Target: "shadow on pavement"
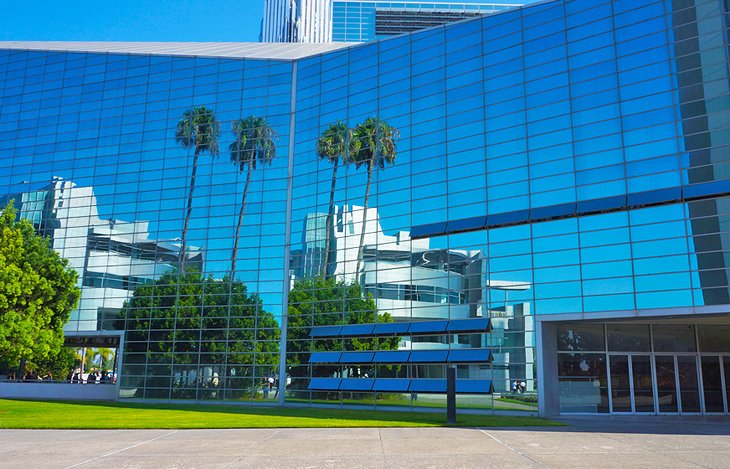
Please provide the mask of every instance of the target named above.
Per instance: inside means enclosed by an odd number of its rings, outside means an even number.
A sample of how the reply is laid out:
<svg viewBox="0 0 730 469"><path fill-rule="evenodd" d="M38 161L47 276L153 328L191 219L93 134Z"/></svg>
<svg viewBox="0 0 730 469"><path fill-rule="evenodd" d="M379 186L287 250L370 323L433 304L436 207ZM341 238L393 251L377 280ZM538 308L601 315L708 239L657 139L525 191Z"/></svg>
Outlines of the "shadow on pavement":
<svg viewBox="0 0 730 469"><path fill-rule="evenodd" d="M730 436L730 416L670 416L666 415L628 416L602 416L574 416L552 417L548 419L566 424L562 427L546 427L514 428L514 430L525 431L570 433L571 432L643 434L680 435L707 435Z"/></svg>

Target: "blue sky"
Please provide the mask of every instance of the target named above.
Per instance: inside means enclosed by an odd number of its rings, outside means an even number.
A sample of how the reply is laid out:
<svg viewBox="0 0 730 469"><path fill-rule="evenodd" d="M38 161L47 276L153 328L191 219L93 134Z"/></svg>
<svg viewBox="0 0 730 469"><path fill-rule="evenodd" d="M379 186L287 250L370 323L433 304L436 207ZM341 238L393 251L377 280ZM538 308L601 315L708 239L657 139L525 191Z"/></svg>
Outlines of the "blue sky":
<svg viewBox="0 0 730 469"><path fill-rule="evenodd" d="M258 40L264 0L138 0L113 1L107 0L78 0L70 1L48 0L3 1L3 14L0 20L0 40L135 41L235 41L254 42Z"/></svg>
<svg viewBox="0 0 730 469"><path fill-rule="evenodd" d="M0 20L0 40L113 41L223 41L258 42L264 0L76 0L72 1L38 0L12 1L3 1L3 14ZM535 0L507 0L496 3L531 3Z"/></svg>

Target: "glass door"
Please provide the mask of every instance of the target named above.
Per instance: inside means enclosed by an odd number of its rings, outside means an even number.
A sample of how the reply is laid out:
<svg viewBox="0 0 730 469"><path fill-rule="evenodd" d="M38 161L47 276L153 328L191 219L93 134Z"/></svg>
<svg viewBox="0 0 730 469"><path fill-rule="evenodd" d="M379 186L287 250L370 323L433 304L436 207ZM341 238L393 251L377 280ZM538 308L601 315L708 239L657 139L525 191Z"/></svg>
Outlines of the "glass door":
<svg viewBox="0 0 730 469"><path fill-rule="evenodd" d="M632 412L631 386L631 375L629 369L629 355L609 355L610 375L611 399L612 413L628 413Z"/></svg>
<svg viewBox="0 0 730 469"><path fill-rule="evenodd" d="M726 412L730 413L730 355L726 355L722 357L723 369L723 374L722 376L725 387L725 396Z"/></svg>
<svg viewBox="0 0 730 469"><path fill-rule="evenodd" d="M650 355L631 354L627 355L610 354L611 398L611 408L613 413L655 413L653 382Z"/></svg>
<svg viewBox="0 0 730 469"><path fill-rule="evenodd" d="M723 385L721 356L701 356L702 377L703 393L705 405L705 412L710 413L724 413L725 409Z"/></svg>
<svg viewBox="0 0 730 469"><path fill-rule="evenodd" d="M697 365L697 355L688 356L676 355L677 365L677 371L679 388L681 411L683 413L697 413L701 412L698 374Z"/></svg>
<svg viewBox="0 0 730 469"><path fill-rule="evenodd" d="M632 393L634 405L634 412L639 413L655 413L653 384L650 355L631 355L632 381L633 391Z"/></svg>
<svg viewBox="0 0 730 469"><path fill-rule="evenodd" d="M655 360L658 408L660 413L679 413L676 373L674 356L656 355Z"/></svg>

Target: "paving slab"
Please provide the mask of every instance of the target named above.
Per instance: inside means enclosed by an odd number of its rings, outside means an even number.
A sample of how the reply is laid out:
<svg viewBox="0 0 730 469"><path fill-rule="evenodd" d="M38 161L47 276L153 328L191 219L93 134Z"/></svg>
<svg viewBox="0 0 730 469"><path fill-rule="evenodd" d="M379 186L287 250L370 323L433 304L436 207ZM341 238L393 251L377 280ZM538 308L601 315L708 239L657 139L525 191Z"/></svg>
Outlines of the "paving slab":
<svg viewBox="0 0 730 469"><path fill-rule="evenodd" d="M507 428L407 428L287 429L165 430L0 430L0 466L4 468L96 468L105 469L128 468L325 468L505 468L655 468L730 468L730 418L653 418L575 417L559 419L568 425L564 427Z"/></svg>

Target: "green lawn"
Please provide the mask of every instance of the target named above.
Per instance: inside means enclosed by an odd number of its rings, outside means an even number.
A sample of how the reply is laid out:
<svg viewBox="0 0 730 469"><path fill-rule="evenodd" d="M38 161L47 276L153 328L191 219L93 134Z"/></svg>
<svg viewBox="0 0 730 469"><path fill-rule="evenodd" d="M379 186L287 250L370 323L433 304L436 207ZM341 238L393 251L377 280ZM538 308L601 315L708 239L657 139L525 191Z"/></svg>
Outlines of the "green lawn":
<svg viewBox="0 0 730 469"><path fill-rule="evenodd" d="M445 412L436 413L367 411L312 408L296 408L202 405L149 404L104 402L0 400L0 428L72 429L165 429L218 428L281 428L326 427L422 427L445 426ZM457 416L457 427L556 426L561 424L549 420L533 417L494 416L461 414Z"/></svg>

